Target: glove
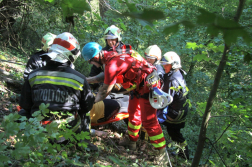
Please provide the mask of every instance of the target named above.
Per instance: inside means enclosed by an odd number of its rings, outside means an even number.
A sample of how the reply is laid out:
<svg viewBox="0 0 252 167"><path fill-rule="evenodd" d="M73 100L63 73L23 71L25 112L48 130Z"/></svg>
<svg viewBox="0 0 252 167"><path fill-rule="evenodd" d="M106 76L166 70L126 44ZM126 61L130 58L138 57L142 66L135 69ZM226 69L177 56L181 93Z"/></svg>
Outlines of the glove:
<svg viewBox="0 0 252 167"><path fill-rule="evenodd" d="M157 116L159 123L162 123L166 121L167 119L168 110L168 106L163 109L161 109L157 110Z"/></svg>

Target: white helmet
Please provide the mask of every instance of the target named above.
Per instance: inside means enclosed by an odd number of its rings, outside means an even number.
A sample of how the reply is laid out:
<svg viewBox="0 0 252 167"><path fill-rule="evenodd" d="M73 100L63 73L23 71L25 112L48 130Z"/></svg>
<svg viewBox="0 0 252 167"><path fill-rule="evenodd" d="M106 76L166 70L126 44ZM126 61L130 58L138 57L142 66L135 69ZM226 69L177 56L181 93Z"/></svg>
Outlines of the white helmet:
<svg viewBox="0 0 252 167"><path fill-rule="evenodd" d="M43 45L42 48L43 51L47 52L48 50L46 49L50 49L50 47L53 43L53 42L56 37L56 35L49 32L47 34L42 37L42 41L41 41Z"/></svg>
<svg viewBox="0 0 252 167"><path fill-rule="evenodd" d="M65 32L63 33L58 35L55 39L50 49L49 48L49 53L45 54L47 55L52 59L50 60L56 61L62 63L69 61L72 63L76 60L81 53L80 50L80 46L77 40L71 33Z"/></svg>
<svg viewBox="0 0 252 167"><path fill-rule="evenodd" d="M167 64L171 64L172 65L172 69L175 69L183 67L181 65L181 61L179 56L176 52L172 51L168 51L170 52L165 53L161 61L160 61L163 65Z"/></svg>
<svg viewBox="0 0 252 167"><path fill-rule="evenodd" d="M118 39L118 41L121 41L122 37L121 39L121 30L117 27L114 25L112 25L106 29L104 33L104 38L107 39Z"/></svg>
<svg viewBox="0 0 252 167"><path fill-rule="evenodd" d="M151 59L156 59L155 63L153 64L158 64L161 59L161 49L156 45L152 45L148 47L145 51L145 57Z"/></svg>
<svg viewBox="0 0 252 167"><path fill-rule="evenodd" d="M161 109L167 106L172 103L173 99L173 97L171 95L164 92L156 87L153 88L153 94L151 91L149 95L149 100L152 107L156 109Z"/></svg>

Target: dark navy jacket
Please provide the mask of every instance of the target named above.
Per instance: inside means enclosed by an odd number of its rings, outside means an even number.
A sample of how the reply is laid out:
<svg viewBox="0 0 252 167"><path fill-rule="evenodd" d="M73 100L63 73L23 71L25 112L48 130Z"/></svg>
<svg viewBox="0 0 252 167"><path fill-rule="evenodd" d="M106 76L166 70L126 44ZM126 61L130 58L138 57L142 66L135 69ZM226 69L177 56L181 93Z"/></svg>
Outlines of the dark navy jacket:
<svg viewBox="0 0 252 167"><path fill-rule="evenodd" d="M42 61L41 57L40 57L41 55L47 53L42 50L38 52L37 52L31 56L27 63L26 68L23 75L24 79L25 80L26 80L29 74L29 73L38 68L45 66L45 61Z"/></svg>
<svg viewBox="0 0 252 167"><path fill-rule="evenodd" d="M169 110L172 109L176 111L183 110L181 109L187 110L188 108L188 104L183 107L186 101L186 96L183 96L183 94L182 90L178 91L176 91L169 88L174 87L178 88L178 86L183 86L184 87L186 86L186 82L180 70L176 70L178 71L171 71L168 73L164 75L164 82L162 90L167 93L171 93L169 94L173 97L173 101L169 106ZM182 84L182 85L179 84L179 82Z"/></svg>
<svg viewBox="0 0 252 167"><path fill-rule="evenodd" d="M87 82L85 76L70 67L70 63L64 63L64 64L52 61L48 61L46 66L37 69L33 71L28 75L28 79L24 83L19 104L23 109L27 111L31 114L39 110L40 103L50 104L48 108L51 111L72 112L76 112L83 114L89 112L93 105L95 99ZM50 119L53 118L51 114Z"/></svg>

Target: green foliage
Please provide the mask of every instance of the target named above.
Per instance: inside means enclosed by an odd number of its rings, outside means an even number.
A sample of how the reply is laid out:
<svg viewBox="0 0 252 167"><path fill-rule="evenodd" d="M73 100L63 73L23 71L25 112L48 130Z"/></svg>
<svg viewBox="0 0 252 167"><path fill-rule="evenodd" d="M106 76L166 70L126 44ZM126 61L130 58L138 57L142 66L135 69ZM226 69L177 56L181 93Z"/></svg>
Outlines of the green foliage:
<svg viewBox="0 0 252 167"><path fill-rule="evenodd" d="M3 120L1 127L4 131L0 133L0 150L1 154L0 159L0 166L5 166L9 164L15 165L28 166L34 165L36 164L42 166L54 166L56 163L64 165L70 164L68 165L74 164L78 166L84 165L76 159L71 159L77 156L78 151L73 153L70 158L69 154L74 144L81 144L84 149L87 145L85 142L79 143L79 140L90 139L88 132L83 132L79 134L75 134L72 130L68 128L66 123L62 122L59 124L55 122L45 126L41 126L40 121L44 118L40 113L48 113L48 105L42 104L40 107L40 111L38 111L33 114L34 118L26 119L26 117L21 117L17 113L6 115ZM63 136L71 142L64 146L51 142ZM19 121L20 123L16 122Z"/></svg>
<svg viewBox="0 0 252 167"><path fill-rule="evenodd" d="M73 16L74 14L75 13L83 15L84 11L90 11L91 9L88 3L84 0L74 0L76 1L67 0L37 0L38 1L41 3L44 3L44 1L46 2L55 3L61 7L63 14L63 16Z"/></svg>

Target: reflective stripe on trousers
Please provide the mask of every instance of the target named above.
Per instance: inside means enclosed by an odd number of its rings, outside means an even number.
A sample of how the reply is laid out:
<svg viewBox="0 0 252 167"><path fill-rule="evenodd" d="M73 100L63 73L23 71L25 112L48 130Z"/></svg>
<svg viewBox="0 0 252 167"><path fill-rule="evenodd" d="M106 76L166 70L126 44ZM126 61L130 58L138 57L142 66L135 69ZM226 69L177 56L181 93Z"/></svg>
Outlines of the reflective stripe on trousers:
<svg viewBox="0 0 252 167"><path fill-rule="evenodd" d="M142 123L143 126L146 130L149 136L151 144L157 149L161 149L165 147L166 146L166 142L160 125L157 119L156 113L156 109L155 109L151 106L149 101L148 99L140 98L138 99L134 94L134 99L130 98L129 103L128 111L129 113L129 119L128 128L129 138L133 141L137 141L139 136L138 132L139 132Z"/></svg>

